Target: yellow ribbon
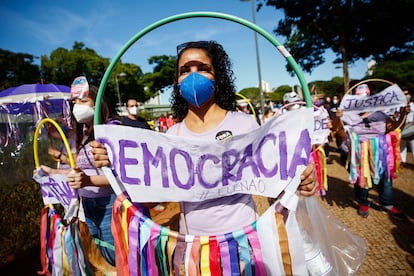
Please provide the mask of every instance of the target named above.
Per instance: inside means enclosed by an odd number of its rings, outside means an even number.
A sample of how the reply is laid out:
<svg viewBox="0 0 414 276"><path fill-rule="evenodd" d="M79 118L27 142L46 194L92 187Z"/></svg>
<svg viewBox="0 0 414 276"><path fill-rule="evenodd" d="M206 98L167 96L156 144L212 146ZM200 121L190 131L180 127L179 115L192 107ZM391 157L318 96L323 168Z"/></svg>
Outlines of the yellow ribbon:
<svg viewBox="0 0 414 276"><path fill-rule="evenodd" d="M200 267L201 275L206 276L211 275L209 260L210 255L209 244L209 236L200 236L200 251L201 249L200 258Z"/></svg>
<svg viewBox="0 0 414 276"><path fill-rule="evenodd" d="M364 153L363 157L363 161L362 159L364 165L363 170L363 177L367 178L366 179L367 184L368 188L372 188L372 182L370 173L369 158L368 145L368 141L364 141L362 145L363 145L363 149L362 149Z"/></svg>
<svg viewBox="0 0 414 276"><path fill-rule="evenodd" d="M127 256L129 253L128 232L126 229L128 229L128 218L127 216L128 212L128 208L132 206L132 203L128 200L123 200L122 203L122 209L121 220L122 228L123 230L124 228L123 235L123 241L125 246L126 254Z"/></svg>

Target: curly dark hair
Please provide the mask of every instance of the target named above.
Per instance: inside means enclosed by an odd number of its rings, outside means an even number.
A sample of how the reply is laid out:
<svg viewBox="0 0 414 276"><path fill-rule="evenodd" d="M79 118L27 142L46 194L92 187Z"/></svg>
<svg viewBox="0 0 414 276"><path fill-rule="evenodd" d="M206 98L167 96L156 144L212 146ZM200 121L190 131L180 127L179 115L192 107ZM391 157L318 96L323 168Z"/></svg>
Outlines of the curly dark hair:
<svg viewBox="0 0 414 276"><path fill-rule="evenodd" d="M184 98L182 97L178 87L178 78L179 74L178 69L178 62L180 59L182 54L186 49L193 48L202 49L206 51L208 56L211 58L213 67L215 71L215 102L222 108L229 111L236 111L236 102L234 80L232 66L232 64L227 54L221 45L214 41L196 41L182 44L177 47L178 51L174 89L171 98L172 110L176 118L180 121L184 119L188 112L188 104ZM179 49L181 45L183 49Z"/></svg>

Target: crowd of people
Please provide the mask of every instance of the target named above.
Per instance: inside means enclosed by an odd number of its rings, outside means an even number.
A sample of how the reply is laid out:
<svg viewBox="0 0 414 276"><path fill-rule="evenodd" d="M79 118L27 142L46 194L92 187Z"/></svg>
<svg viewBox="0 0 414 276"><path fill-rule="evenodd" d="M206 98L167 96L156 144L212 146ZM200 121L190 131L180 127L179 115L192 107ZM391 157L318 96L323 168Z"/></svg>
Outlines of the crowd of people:
<svg viewBox="0 0 414 276"><path fill-rule="evenodd" d="M230 60L222 46L214 41L198 41L181 44L177 48L176 78L171 100L173 115L161 116L156 130L169 134L193 139L216 140L218 132L227 131L232 136L245 133L259 128L257 120L251 116L237 111L234 81ZM97 88L87 84L86 77L81 77L84 86L72 85L71 94L71 104L74 144L74 153L76 157L76 169L41 167L46 174L61 173L67 174L69 185L78 190L82 200L82 209L86 223L102 254L111 265L115 265L114 239L111 232L111 224L112 206L116 196L101 168L111 164L104 146L95 141L93 119ZM180 221L180 232L193 235L205 235L225 233L254 222L259 217L252 195L236 194L217 199L198 202L182 202L180 206L183 214ZM110 110L104 99L101 105L100 122L106 124L120 124L147 129L152 129L144 119L138 116L138 102L134 99L128 99L127 104L128 116L120 118ZM330 121L329 128L335 133L334 122L341 121L344 125L355 124L339 109L340 98L338 94L331 98L326 96L323 100L315 96L313 102L315 108L328 110ZM283 112L300 108L302 100L296 92L289 92L283 98L283 103L274 103L270 101L266 104L260 123L264 124L272 117ZM383 208L395 216L402 218L403 214L395 207L392 197L392 179L383 174L378 184ZM310 162L302 174L298 191L301 196L313 196L316 192L314 165ZM361 185L361 180L354 182L356 198L359 204L358 214L363 217L368 217L368 186ZM63 161L68 154L51 150L49 154ZM335 135L329 135L329 140L324 141L328 158L329 156L329 142L333 141ZM413 121L412 111L408 110L407 123ZM366 124L365 115L361 115L358 124ZM406 144L412 147L414 139ZM344 144L350 145L350 141L345 139ZM382 135L387 132L384 125ZM149 204L149 208L159 203ZM409 107L413 107L411 101Z"/></svg>

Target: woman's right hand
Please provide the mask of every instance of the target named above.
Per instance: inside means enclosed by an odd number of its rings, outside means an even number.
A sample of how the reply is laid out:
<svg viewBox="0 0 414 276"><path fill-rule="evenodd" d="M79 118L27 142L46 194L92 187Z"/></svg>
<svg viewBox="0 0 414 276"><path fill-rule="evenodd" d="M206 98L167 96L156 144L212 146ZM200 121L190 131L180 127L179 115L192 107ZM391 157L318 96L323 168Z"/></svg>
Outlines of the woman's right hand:
<svg viewBox="0 0 414 276"><path fill-rule="evenodd" d="M90 143L90 144L94 158L94 163L95 167L99 168L107 166L110 166L110 163L106 148L105 149L104 145L99 142L95 140L91 142Z"/></svg>

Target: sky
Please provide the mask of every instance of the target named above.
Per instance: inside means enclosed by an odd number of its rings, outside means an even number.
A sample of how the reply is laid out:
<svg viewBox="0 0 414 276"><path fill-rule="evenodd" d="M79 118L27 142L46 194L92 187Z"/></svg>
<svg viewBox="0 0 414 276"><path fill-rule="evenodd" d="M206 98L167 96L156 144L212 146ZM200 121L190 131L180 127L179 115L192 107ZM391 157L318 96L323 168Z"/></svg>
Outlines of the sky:
<svg viewBox="0 0 414 276"><path fill-rule="evenodd" d="M49 0L34 1L21 0L2 1L0 5L0 32L2 39L0 48L17 53L27 53L39 57L43 55L50 56L51 52L60 47L70 50L75 41L84 43L86 47L94 49L101 57L113 59L126 44L143 29L163 19L184 13L199 11L223 13L253 22L251 1L229 0L116 0L73 0L69 1ZM218 18L188 18L168 23L150 31L135 42L121 57L122 63L136 63L144 72L152 72L152 67L148 63L148 57L159 55L176 55L176 45L192 40L215 40L222 44L232 61L237 90L259 86L254 31L238 23ZM257 34L260 69L262 80L268 82L271 89L286 84L291 86L299 84L297 76L291 77L285 68L286 60L268 40ZM276 39L279 43L284 44L284 38L275 36L273 30L284 14L274 8L264 6L259 12L255 12L256 24ZM315 68L311 74L303 74L306 81L329 80L336 76L342 76L342 69L332 63L334 55L327 51L325 64ZM361 60L349 66L350 79L362 79L367 71L367 61ZM40 65L40 59L36 59L35 63Z"/></svg>

